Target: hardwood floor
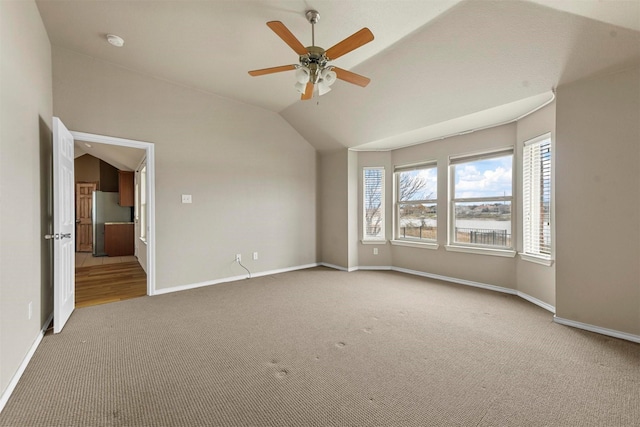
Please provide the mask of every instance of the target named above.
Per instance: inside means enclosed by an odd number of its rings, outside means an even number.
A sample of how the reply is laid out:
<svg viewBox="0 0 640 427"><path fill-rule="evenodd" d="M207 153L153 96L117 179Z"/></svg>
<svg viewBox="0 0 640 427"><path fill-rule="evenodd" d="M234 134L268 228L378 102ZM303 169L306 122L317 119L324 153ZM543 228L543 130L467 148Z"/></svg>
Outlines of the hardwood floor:
<svg viewBox="0 0 640 427"><path fill-rule="evenodd" d="M76 308L78 308L119 301L146 295L147 289L146 274L137 260L114 263L114 260L104 257L108 261L98 265L81 266L76 268L75 298Z"/></svg>

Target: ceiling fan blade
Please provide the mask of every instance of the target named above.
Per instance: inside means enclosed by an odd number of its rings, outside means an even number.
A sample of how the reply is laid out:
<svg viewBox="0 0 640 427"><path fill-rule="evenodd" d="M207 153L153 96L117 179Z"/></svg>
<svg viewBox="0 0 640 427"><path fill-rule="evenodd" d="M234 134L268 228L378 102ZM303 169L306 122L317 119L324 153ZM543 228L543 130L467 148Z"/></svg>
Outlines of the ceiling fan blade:
<svg viewBox="0 0 640 427"><path fill-rule="evenodd" d="M293 65L286 65L282 66L274 67L262 69L249 71L248 73L252 76L258 76L286 71L295 70L297 66Z"/></svg>
<svg viewBox="0 0 640 427"><path fill-rule="evenodd" d="M359 86L364 87L368 85L370 81L370 79L366 77L337 67L332 67L333 71L336 73L336 77L342 80Z"/></svg>
<svg viewBox="0 0 640 427"><path fill-rule="evenodd" d="M287 44L299 55L303 55L307 54L307 50L302 44L289 30L282 22L278 21L271 21L267 23L267 27L268 26Z"/></svg>
<svg viewBox="0 0 640 427"><path fill-rule="evenodd" d="M308 82L305 91L305 93L301 95L301 100L307 100L311 99L313 94L314 88L314 84L310 82Z"/></svg>
<svg viewBox="0 0 640 427"><path fill-rule="evenodd" d="M352 51L373 40L374 37L371 31L366 27L362 29L333 46L326 51L326 57L330 60L336 59L343 55Z"/></svg>

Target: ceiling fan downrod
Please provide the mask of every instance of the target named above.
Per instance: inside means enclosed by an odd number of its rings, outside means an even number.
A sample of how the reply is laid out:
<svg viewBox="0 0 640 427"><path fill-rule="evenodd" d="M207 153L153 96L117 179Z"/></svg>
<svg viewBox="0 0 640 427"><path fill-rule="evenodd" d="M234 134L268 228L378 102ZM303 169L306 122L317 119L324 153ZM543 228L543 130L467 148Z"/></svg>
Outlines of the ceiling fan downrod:
<svg viewBox="0 0 640 427"><path fill-rule="evenodd" d="M312 46L315 46L315 34L314 27L315 29L315 24L319 22L320 16L319 12L315 10L308 10L306 13L307 20L311 23L312 27Z"/></svg>

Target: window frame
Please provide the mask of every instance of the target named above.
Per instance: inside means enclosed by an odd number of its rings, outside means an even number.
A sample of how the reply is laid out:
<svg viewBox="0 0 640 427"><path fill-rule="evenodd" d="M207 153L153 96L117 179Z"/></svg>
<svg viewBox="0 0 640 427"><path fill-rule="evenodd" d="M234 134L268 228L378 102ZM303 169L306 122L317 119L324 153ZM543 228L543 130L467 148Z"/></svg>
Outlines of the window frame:
<svg viewBox="0 0 640 427"><path fill-rule="evenodd" d="M526 260L549 266L553 263L553 244L555 236L553 230L553 211L554 207L553 192L553 142L550 131L528 140L523 143L522 162L522 248L521 257ZM547 223L549 236L548 253L542 251L539 242L540 233L544 233L543 226L537 225L532 228L533 219L529 213L536 210L540 211L543 207L540 198L546 196L549 200ZM540 179L535 181L542 186L542 190L538 190L539 198L535 201L532 197L535 192L534 183L528 176L532 168L532 163L536 160L544 163L538 172ZM547 161L543 159L543 154L539 152L535 159L529 158L537 146L547 150ZM538 244L536 245L533 233L538 235ZM537 250L531 248L537 246Z"/></svg>
<svg viewBox="0 0 640 427"><path fill-rule="evenodd" d="M382 166L367 166L362 168L362 218L362 243L377 243L386 241L386 228L385 224L386 220L385 201L386 194L385 190L386 178L385 168ZM368 235L367 230L367 171L372 171L372 170L381 172L380 185L380 205L378 209L381 214L380 228L379 237L372 237Z"/></svg>
<svg viewBox="0 0 640 427"><path fill-rule="evenodd" d="M437 192L438 188L438 164L437 160L431 160L429 161L395 167L393 177L394 185L393 208L393 237L392 244L402 246L422 247L436 249L438 248L438 236L437 232L438 226L438 196ZM427 204L432 204L436 206L436 238L434 239L402 236L400 228L400 205L404 203ZM400 189L401 181L399 177L402 172L408 172L418 170L425 170L427 169L434 169L436 177L436 193L434 197L429 199L405 200L399 200L400 196Z"/></svg>
<svg viewBox="0 0 640 427"><path fill-rule="evenodd" d="M139 168L140 185L139 186L139 207L140 235L140 240L145 243L147 242L147 230L148 226L147 209L147 197L148 199L147 190L147 169L146 158Z"/></svg>
<svg viewBox="0 0 640 427"><path fill-rule="evenodd" d="M516 157L514 146L509 146L480 152L449 156L449 193L448 232L446 249L450 251L475 253L501 256L514 257L516 253L516 243L515 222L517 221L515 185L516 175L515 161ZM456 203L481 203L484 202L510 202L510 246L501 246L478 243L456 242L456 215L455 211ZM455 166L462 164L502 157L511 155L511 196L500 196L465 198L455 198Z"/></svg>

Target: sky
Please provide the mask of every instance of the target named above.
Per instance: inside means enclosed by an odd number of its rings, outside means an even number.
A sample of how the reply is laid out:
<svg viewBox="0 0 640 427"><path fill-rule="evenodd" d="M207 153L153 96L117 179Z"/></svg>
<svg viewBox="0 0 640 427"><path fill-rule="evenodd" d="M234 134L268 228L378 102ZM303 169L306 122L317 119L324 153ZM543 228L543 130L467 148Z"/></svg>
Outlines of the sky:
<svg viewBox="0 0 640 427"><path fill-rule="evenodd" d="M480 160L455 165L455 198L493 197L512 196L512 155L497 158Z"/></svg>

